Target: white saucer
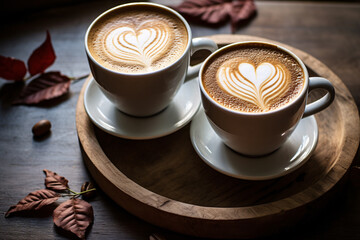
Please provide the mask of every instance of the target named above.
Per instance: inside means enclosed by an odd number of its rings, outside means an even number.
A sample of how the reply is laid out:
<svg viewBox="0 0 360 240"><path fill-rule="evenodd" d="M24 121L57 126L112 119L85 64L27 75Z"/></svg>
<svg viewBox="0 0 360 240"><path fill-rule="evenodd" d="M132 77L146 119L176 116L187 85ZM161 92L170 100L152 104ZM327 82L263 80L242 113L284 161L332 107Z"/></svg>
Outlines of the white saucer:
<svg viewBox="0 0 360 240"><path fill-rule="evenodd" d="M191 123L190 134L192 144L197 153L204 162L216 170L224 174L237 178L249 180L267 180L285 175L297 169L301 166L309 159L315 148L318 140L318 127L314 116L312 116L302 119L288 140L284 144L284 145L274 152L268 155L260 157L248 157L237 153L226 146L216 134L208 122L203 108L201 107Z"/></svg>
<svg viewBox="0 0 360 240"><path fill-rule="evenodd" d="M151 139L161 137L172 133L178 130L184 126L190 121L197 111L200 105L200 96L197 79L195 78L186 82L185 82L173 100L167 108L161 112L151 117L133 117L125 114L118 110L102 93L94 79L91 80L85 90L84 97L84 103L85 109L92 122L98 127L104 131L115 136L130 139Z"/></svg>

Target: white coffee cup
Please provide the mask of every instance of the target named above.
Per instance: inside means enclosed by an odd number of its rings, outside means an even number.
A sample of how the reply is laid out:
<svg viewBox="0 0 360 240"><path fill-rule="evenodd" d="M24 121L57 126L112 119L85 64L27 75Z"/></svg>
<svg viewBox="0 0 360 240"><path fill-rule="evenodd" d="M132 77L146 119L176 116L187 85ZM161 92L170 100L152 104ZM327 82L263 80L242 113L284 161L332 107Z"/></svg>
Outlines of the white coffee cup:
<svg viewBox="0 0 360 240"><path fill-rule="evenodd" d="M181 15L168 7L152 3L130 3L117 6L103 13L92 22L87 31L85 37L85 47L91 71L97 84L106 97L121 111L129 115L142 117L146 116L150 116L159 112L166 108L170 103L176 94L186 78L196 77L199 71L201 63L195 66L190 66L190 57L196 51L202 49L206 49L212 52L216 50L217 46L215 42L209 39L203 38L198 38L192 39L192 33L189 25ZM183 22L187 30L187 36L188 42L185 50L179 59L170 65L159 70L146 73L126 73L112 70L103 66L92 56L88 46L88 37L91 29L95 23L109 14L121 8L131 7L138 7L140 10L145 6L152 6L163 9L169 14L175 16Z"/></svg>
<svg viewBox="0 0 360 240"><path fill-rule="evenodd" d="M241 42L229 45L216 51L205 60L199 72L199 81L201 92L202 103L209 123L216 133L227 146L239 153L251 156L256 156L268 154L279 148L288 138L292 133L301 119L316 113L324 109L330 105L334 99L335 95L335 91L330 81L320 77L310 77L304 63L294 53L283 47L264 42ZM288 53L298 62L302 69L304 74L304 85L299 95L291 102L282 107L266 112L254 113L256 112L244 112L238 111L225 107L214 100L205 89L202 79L204 68L208 62L216 58L217 54L233 47L240 46L251 43L257 43L274 46L284 52ZM327 91L326 95L307 105L309 91L319 88L323 89Z"/></svg>

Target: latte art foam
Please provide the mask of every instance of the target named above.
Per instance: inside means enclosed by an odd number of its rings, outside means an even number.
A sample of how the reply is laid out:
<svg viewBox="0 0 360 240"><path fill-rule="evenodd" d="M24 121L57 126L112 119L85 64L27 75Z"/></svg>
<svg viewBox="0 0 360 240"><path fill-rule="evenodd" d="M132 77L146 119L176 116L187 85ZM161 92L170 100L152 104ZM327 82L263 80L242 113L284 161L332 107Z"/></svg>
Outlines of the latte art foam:
<svg viewBox="0 0 360 240"><path fill-rule="evenodd" d="M244 100L258 106L262 111L266 111L271 107L272 101L285 92L289 84L289 79L286 78L285 71L281 65L274 65L266 62L261 64L257 67L249 63L240 63L237 68L231 68L231 62L240 62L236 59L231 59L220 67L218 71L217 78L220 86L228 93L236 97Z"/></svg>
<svg viewBox="0 0 360 240"><path fill-rule="evenodd" d="M182 56L188 44L188 34L185 26L182 21L168 12L160 8L152 6L137 6L137 10L135 7L128 7L120 8L106 15L98 20L89 32L88 45L91 54L95 60L105 67L115 71L127 73L143 73L155 71L161 69L170 65Z"/></svg>
<svg viewBox="0 0 360 240"><path fill-rule="evenodd" d="M104 46L105 51L112 60L116 62L121 62L124 64L133 64L141 66L145 68L150 68L155 61L161 58L171 45L172 37L169 27L165 24L161 22L148 21L136 28L126 27L115 28L105 37Z"/></svg>
<svg viewBox="0 0 360 240"><path fill-rule="evenodd" d="M202 79L204 87L210 97L220 104L227 108L244 112L266 112L274 110L292 102L301 92L304 84L304 73L299 63L289 54L279 49L275 46L258 43L249 43L235 46L219 52L212 57L212 59L205 64L202 74Z"/></svg>

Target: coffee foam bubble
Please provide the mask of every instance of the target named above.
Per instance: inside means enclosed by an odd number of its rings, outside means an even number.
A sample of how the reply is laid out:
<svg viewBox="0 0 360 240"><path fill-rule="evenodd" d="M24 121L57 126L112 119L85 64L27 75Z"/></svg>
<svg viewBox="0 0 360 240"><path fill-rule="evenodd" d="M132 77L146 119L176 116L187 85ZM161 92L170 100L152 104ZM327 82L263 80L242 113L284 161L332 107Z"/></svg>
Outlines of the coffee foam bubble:
<svg viewBox="0 0 360 240"><path fill-rule="evenodd" d="M142 73L155 71L161 69L170 65L182 56L186 48L188 41L188 36L186 28L182 21L176 17L159 8L144 6L140 6L141 10L131 9L120 9L101 18L92 28L89 34L88 40L88 44L91 55L102 65L110 69L121 72L130 73Z"/></svg>
<svg viewBox="0 0 360 240"><path fill-rule="evenodd" d="M212 98L220 104L228 108L239 111L248 112L265 112L273 110L283 106L289 103L301 92L304 82L304 74L302 68L294 58L288 54L276 48L261 44L246 44L223 51L205 65L202 77L205 89Z"/></svg>

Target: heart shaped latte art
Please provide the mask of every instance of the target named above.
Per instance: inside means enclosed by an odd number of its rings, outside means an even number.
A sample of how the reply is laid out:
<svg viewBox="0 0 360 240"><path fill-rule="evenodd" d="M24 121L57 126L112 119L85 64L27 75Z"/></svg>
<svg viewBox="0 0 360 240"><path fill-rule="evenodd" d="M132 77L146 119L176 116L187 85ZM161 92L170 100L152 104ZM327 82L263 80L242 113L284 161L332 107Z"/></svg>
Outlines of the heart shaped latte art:
<svg viewBox="0 0 360 240"><path fill-rule="evenodd" d="M231 64L224 64L218 69L217 76L218 82L222 89L231 95L254 104L264 111L268 110L273 100L282 95L286 91L288 83L286 77L284 69L279 65L275 65L265 62L257 66L257 67L249 63L239 63L236 68L231 67Z"/></svg>
<svg viewBox="0 0 360 240"><path fill-rule="evenodd" d="M150 68L152 64L159 59L165 54L171 43L172 35L168 26L164 23L151 21L152 22L146 22L135 28L126 26L113 29L106 37L105 42L105 49L111 59L118 62L121 62L128 65L138 65L146 68Z"/></svg>

